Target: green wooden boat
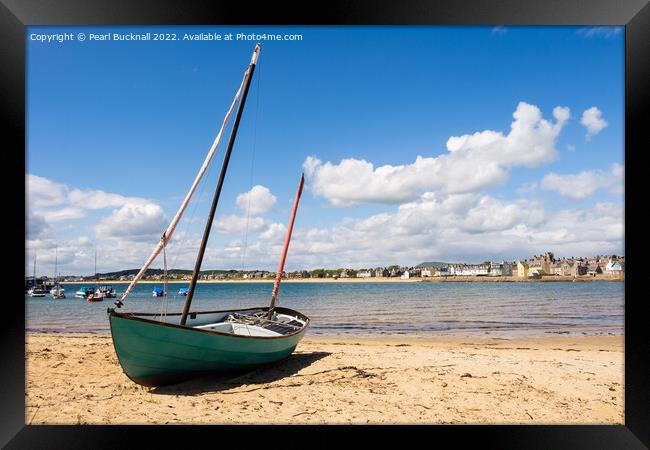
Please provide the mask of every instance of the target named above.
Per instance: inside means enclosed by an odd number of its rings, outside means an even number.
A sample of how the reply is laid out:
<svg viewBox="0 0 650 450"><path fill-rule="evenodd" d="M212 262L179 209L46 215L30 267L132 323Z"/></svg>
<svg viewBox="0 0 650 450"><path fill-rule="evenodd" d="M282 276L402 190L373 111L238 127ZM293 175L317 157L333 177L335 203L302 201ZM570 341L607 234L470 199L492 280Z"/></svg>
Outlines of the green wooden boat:
<svg viewBox="0 0 650 450"><path fill-rule="evenodd" d="M171 384L208 373L239 371L278 361L290 356L304 335L310 320L300 312L276 306L272 320L266 320L269 307L222 311L191 312L185 327L178 324L180 313L167 315L164 322L158 321L159 315L139 313L120 313L109 307L108 314L115 351L125 374L134 382L146 386L158 386Z"/></svg>
<svg viewBox="0 0 650 450"><path fill-rule="evenodd" d="M114 347L123 371L133 381L144 386L158 386L174 383L208 373L237 371L275 362L290 356L304 335L310 320L301 313L275 305L295 217L304 181L302 175L296 196L274 285L269 307L217 311L189 312L213 220L239 123L260 49L258 44L235 97L206 159L180 208L150 256L116 304L118 309L155 258L163 251L166 273L166 247L201 178L205 172L223 133L235 104L240 100L221 171L182 312L166 314L167 289L163 290L163 307L160 314L129 312L118 312L114 307L107 310Z"/></svg>

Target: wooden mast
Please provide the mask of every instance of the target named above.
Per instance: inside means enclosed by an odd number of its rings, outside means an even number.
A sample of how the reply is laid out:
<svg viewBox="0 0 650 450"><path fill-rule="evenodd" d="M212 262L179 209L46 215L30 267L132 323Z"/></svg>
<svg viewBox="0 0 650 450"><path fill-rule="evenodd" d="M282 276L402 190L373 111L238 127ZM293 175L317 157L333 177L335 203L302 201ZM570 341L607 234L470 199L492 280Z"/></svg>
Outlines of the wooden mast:
<svg viewBox="0 0 650 450"><path fill-rule="evenodd" d="M58 288L58 277L57 273L58 269L58 245L56 245L55 248L55 269L54 278L55 282L54 286L57 290Z"/></svg>
<svg viewBox="0 0 650 450"><path fill-rule="evenodd" d="M214 196L198 254L188 292L179 324L185 326L187 317L195 289L210 232L228 165L240 121L259 54L261 46L257 44L254 50L244 83L244 90L242 96L236 115L227 149L224 158L219 179Z"/></svg>
<svg viewBox="0 0 650 450"><path fill-rule="evenodd" d="M304 174L302 174L294 202L290 220L286 235L283 249L276 276L270 305L267 318L271 320L276 301L283 270L289 245L297 209L304 183Z"/></svg>

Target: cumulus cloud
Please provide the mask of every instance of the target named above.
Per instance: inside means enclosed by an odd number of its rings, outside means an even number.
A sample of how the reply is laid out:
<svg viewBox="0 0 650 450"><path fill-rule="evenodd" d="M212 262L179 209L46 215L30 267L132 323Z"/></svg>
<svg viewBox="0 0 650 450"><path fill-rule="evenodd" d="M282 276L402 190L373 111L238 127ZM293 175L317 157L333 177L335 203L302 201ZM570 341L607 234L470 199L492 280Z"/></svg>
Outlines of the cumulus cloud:
<svg viewBox="0 0 650 450"><path fill-rule="evenodd" d="M438 259L448 261L480 262L487 258L502 259L514 259L541 252L547 249L560 254L586 255L607 252L620 253L623 245L623 229L622 206L608 203L601 203L592 208L545 211L540 203L526 200L506 202L487 196L472 194L457 194L425 193L417 200L401 206L393 213L383 213L349 223L328 228L297 229L291 246L292 263L298 267L344 266L368 267L393 263L416 264L425 260Z"/></svg>
<svg viewBox="0 0 650 450"><path fill-rule="evenodd" d="M138 204L133 204L129 203L113 211L111 215L103 219L94 228L96 235L103 239L119 238L121 239L139 241L150 241L156 237L161 235L167 225L167 221L160 206L152 203Z"/></svg>
<svg viewBox="0 0 650 450"><path fill-rule="evenodd" d="M76 247L87 247L92 245L92 242L90 238L86 236L80 236L72 240L68 241L68 244L73 245Z"/></svg>
<svg viewBox="0 0 650 450"><path fill-rule="evenodd" d="M390 211L350 220L326 227L303 227L298 223L294 231L286 269L329 267L371 267L390 264L415 264L427 260L479 262L485 259L510 260L550 250L559 255L584 255L622 252L624 235L623 208L621 204L601 203L589 208L546 211L540 202L525 199L507 201L475 193L453 194L426 192L415 200L399 206ZM224 242L212 241L205 255L203 268L238 268L274 270L281 250L284 228L282 224L267 223L259 228L259 235L250 234L246 247L241 239ZM139 267L151 250L151 243L116 239L113 246L98 246L102 266L99 271ZM189 268L193 266L200 239L200 234L179 234L169 246L167 254L169 267ZM69 242L58 248L70 247L71 260L62 272L75 268L80 273L92 273L93 251L87 239L76 243ZM53 252L52 242L47 240L33 241L39 248L39 273L48 252ZM160 257L152 267L161 267ZM236 227L232 231L243 231Z"/></svg>
<svg viewBox="0 0 650 450"><path fill-rule="evenodd" d="M262 228L266 223L264 219L259 217L252 217L248 218L235 215L225 215L227 216L222 216L216 219L213 225L214 230L219 233L228 234L242 234L246 232L246 227L250 231L256 231Z"/></svg>
<svg viewBox="0 0 650 450"><path fill-rule="evenodd" d="M98 190L88 190L72 188L65 184L55 182L46 178L31 174L26 174L27 222L27 230L28 238L41 238L50 236L53 232L52 225L59 222L84 219L88 210L99 210L109 208L116 208L110 216L106 217L93 227L99 238L121 237L130 240L139 240L162 232L165 226L162 208L149 200L138 197L130 197Z"/></svg>
<svg viewBox="0 0 650 450"><path fill-rule="evenodd" d="M72 271L84 273L91 273L94 255L92 249L92 243L88 237L81 236L77 238L69 240L55 240L50 237L46 238L26 239L25 272L31 275L33 270L34 256L37 255L37 276L46 275L50 276L54 275L54 264L58 262L58 271L62 274L66 274Z"/></svg>
<svg viewBox="0 0 650 450"><path fill-rule="evenodd" d="M285 237L287 229L285 225L280 223L271 223L261 234L260 232L259 238L266 241L272 241L277 242L281 240Z"/></svg>
<svg viewBox="0 0 650 450"><path fill-rule="evenodd" d="M47 208L58 206L66 206L84 209L101 209L122 206L126 204L145 204L149 202L145 199L136 197L128 197L117 194L109 193L99 190L93 190L71 189L68 185L55 182L46 178L31 174L26 174L26 195L29 207L34 209Z"/></svg>
<svg viewBox="0 0 650 450"><path fill-rule="evenodd" d="M98 210L108 208L119 208L110 216L104 219L94 228L100 237L126 237L132 230L135 234L130 237L141 240L146 234L147 226L160 225L159 219L163 217L161 208L148 200L137 197L128 197L98 190L71 189L68 185L56 182L40 176L31 174L25 174L26 184L25 188L27 203L27 238L47 237L52 234L52 225L58 222L85 219L87 210ZM135 221L131 222L118 223L121 219ZM162 232L162 227L157 231Z"/></svg>
<svg viewBox="0 0 650 450"><path fill-rule="evenodd" d="M599 171L601 170L583 171L577 174L561 175L552 172L545 176L540 183L541 189L555 191L561 195L574 200L581 200L590 196L597 190L601 188L609 188L615 193L621 193L623 184L623 174L624 170L622 165L614 164L609 172Z"/></svg>
<svg viewBox="0 0 650 450"><path fill-rule="evenodd" d="M602 117L602 113L596 106L589 108L583 112L582 117L580 123L586 127L588 132L586 136L587 140L588 140L593 136L597 134L609 124Z"/></svg>
<svg viewBox="0 0 650 450"><path fill-rule="evenodd" d="M45 218L41 215L37 214L30 210L27 215L26 232L26 239L32 239L45 238L50 236L52 232L51 226L47 222Z"/></svg>
<svg viewBox="0 0 650 450"><path fill-rule="evenodd" d="M123 206L127 204L134 205L144 205L149 203L146 199L135 197L127 197L117 194L109 193L99 190L85 190L75 189L70 191L67 197L68 202L72 205L89 209L100 209Z"/></svg>
<svg viewBox="0 0 650 450"><path fill-rule="evenodd" d="M350 206L363 202L388 203L400 203L415 199L418 191L435 189L449 194L470 192L502 184L507 180L510 168L516 166L535 167L554 160L558 153L554 146L558 136L570 116L569 108L557 107L553 109L554 123L543 119L541 111L535 106L520 101L514 113L510 132L506 135L497 131L487 130L468 135L450 137L446 144L448 152L437 157L417 157L414 163L396 166L388 165L375 168L371 162L351 158L342 160L339 164L325 163L313 156L308 157L303 165L312 192L327 199L331 205L341 207Z"/></svg>
<svg viewBox="0 0 650 450"><path fill-rule="evenodd" d="M490 231L498 231L506 229L517 223L522 222L533 224L539 222L543 216L543 212L539 206L533 202L523 200L516 203L504 203L488 195L468 194L445 195L439 193L427 192L416 201L400 205L397 212L394 216L386 215L381 216L382 221L390 220L391 226L403 229L406 233L419 232L435 227L449 229L458 229L472 234Z"/></svg>
<svg viewBox="0 0 650 450"><path fill-rule="evenodd" d="M277 199L266 186L256 185L249 191L238 195L236 199L236 206L244 213L248 212L252 216L258 216L270 211L277 201Z"/></svg>
<svg viewBox="0 0 650 450"><path fill-rule="evenodd" d="M79 219L85 217L85 213L82 209L75 207L65 207L60 209L45 211L42 216L49 222L57 222L61 221Z"/></svg>
<svg viewBox="0 0 650 450"><path fill-rule="evenodd" d="M36 208L50 207L62 205L66 202L67 188L64 184L57 183L45 178L30 174L26 174L26 198L29 206Z"/></svg>

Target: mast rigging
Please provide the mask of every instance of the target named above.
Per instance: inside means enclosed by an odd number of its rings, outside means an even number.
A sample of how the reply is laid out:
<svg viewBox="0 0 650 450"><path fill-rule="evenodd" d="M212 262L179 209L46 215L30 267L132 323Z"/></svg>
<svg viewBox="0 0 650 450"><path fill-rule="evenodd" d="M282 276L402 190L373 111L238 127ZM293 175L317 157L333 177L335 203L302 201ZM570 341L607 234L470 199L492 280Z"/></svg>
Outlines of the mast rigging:
<svg viewBox="0 0 650 450"><path fill-rule="evenodd" d="M228 110L224 118L220 129L190 189L170 224L163 233L158 243L147 260L131 282L122 296L115 304L119 309L123 304L123 302L161 251L163 247L167 245L171 239L176 227L187 207L197 187L208 167L221 140L224 131L228 123L233 110L239 99L249 73L248 68L242 79L242 81ZM251 63L256 62L259 51L259 43L255 48Z"/></svg>
<svg viewBox="0 0 650 450"><path fill-rule="evenodd" d="M254 50L252 58L244 77L244 90L242 96L236 115L227 149L224 158L219 178L204 231L204 232L188 291L180 321L180 325L185 325L195 290L197 281L215 214L229 162L232 150L247 97L253 74L255 69L261 46L257 44Z"/></svg>

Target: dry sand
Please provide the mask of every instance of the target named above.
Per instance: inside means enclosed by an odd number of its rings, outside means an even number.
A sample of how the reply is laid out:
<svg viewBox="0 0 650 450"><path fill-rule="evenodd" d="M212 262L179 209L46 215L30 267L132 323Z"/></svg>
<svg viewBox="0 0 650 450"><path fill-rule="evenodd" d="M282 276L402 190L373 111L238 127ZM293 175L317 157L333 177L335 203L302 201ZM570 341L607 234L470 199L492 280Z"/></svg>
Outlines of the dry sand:
<svg viewBox="0 0 650 450"><path fill-rule="evenodd" d="M129 424L270 423L291 424L318 423L541 424L624 424L624 366L623 337L554 337L516 340L469 338L352 339L306 337L289 360L270 367L255 370L235 377L210 376L167 387L145 388L130 381L121 370L109 335L27 334L26 424Z"/></svg>

